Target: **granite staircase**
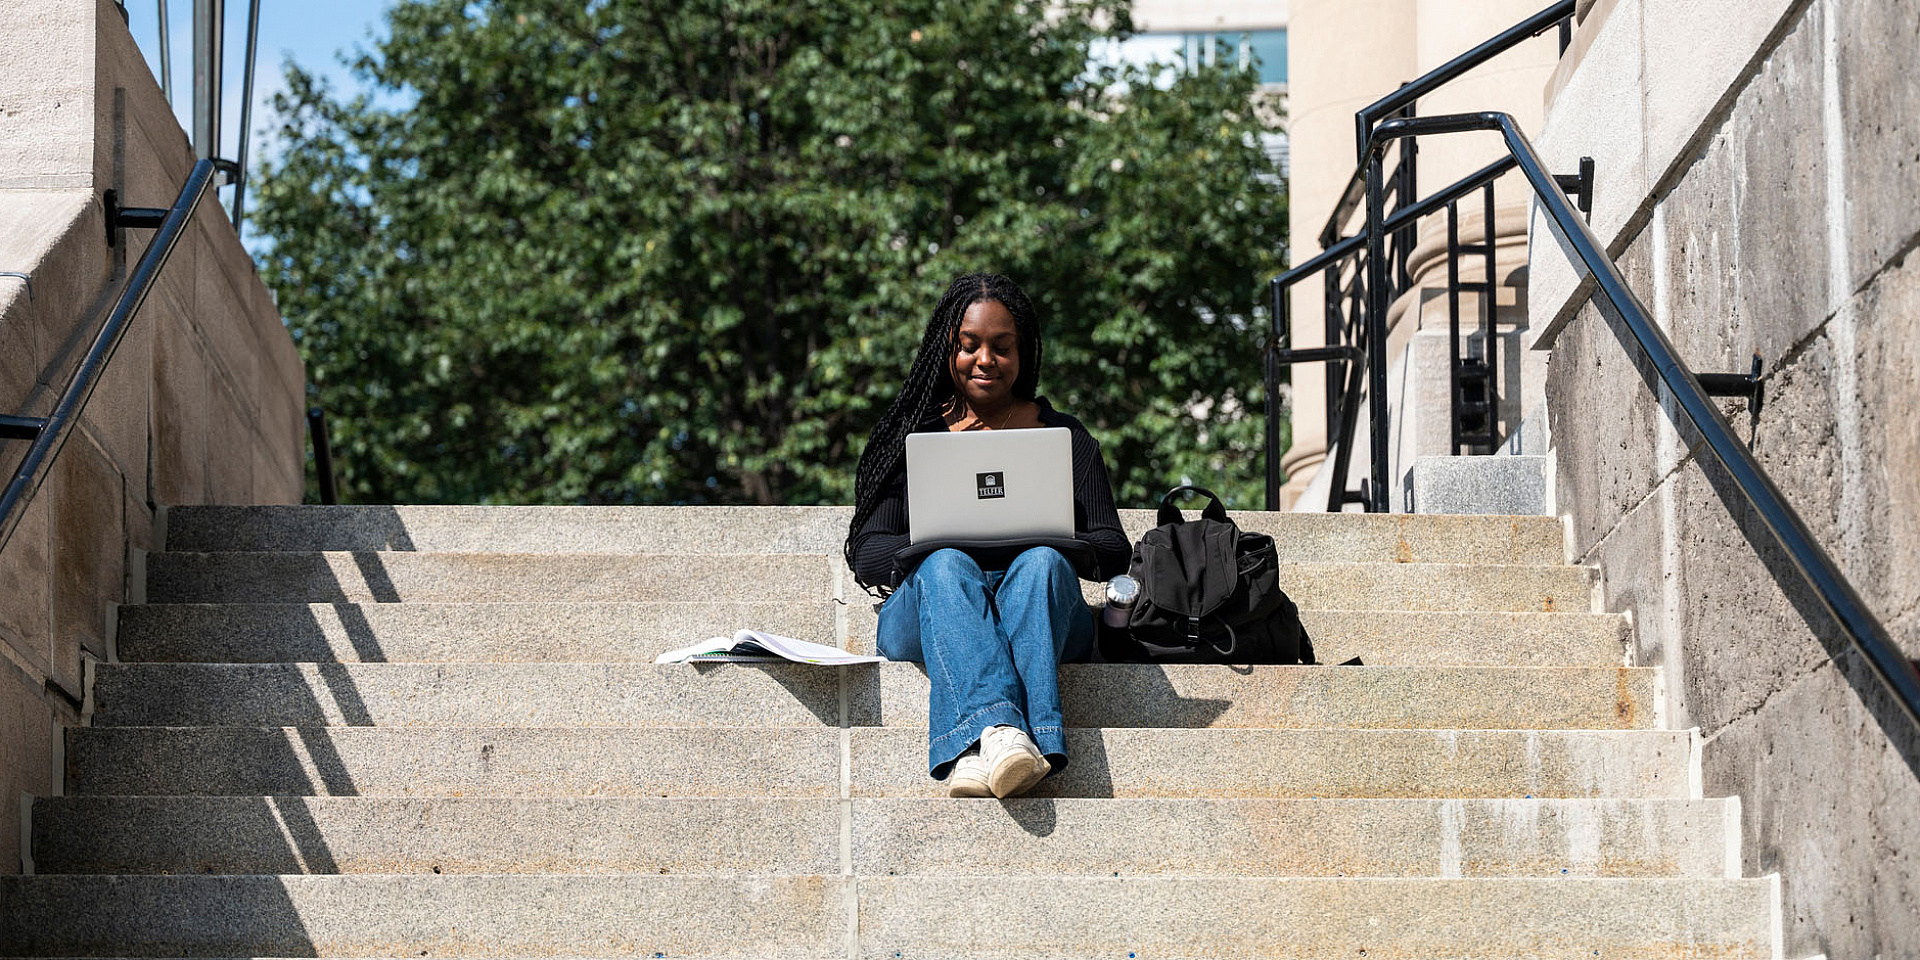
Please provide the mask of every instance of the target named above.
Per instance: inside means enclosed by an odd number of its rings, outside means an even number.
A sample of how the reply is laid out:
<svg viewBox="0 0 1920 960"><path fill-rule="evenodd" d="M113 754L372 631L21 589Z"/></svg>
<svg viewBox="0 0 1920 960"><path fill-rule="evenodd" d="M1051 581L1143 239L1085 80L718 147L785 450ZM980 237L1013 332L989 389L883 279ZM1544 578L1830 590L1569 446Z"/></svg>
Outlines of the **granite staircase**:
<svg viewBox="0 0 1920 960"><path fill-rule="evenodd" d="M64 795L31 801L25 876L0 878L0 956L929 958L1777 957L1777 881L1740 877L1738 800L1702 798L1691 732L1664 728L1658 671L1622 666L1628 623L1594 611L1595 570L1565 564L1560 526L1548 518L1239 514L1242 524L1278 537L1286 579L1325 661L1364 657L1365 667L1065 666L1061 676L1073 765L1027 799L951 800L924 774L926 677L912 664L842 668L652 665L658 651L746 625L870 651L876 618L836 555L848 513L840 508L202 508L174 508L145 570L145 602L120 609L112 661L93 668L88 725L67 733ZM1136 536L1151 515L1125 515Z"/></svg>

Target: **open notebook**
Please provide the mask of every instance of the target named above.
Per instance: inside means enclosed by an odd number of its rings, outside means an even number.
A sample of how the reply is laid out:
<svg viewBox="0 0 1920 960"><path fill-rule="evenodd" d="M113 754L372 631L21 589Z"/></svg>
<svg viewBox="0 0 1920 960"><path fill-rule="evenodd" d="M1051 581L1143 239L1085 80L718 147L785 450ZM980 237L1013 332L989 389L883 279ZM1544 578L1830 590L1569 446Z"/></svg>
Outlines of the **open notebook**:
<svg viewBox="0 0 1920 960"><path fill-rule="evenodd" d="M663 653L655 658L655 663L746 662L790 662L819 665L843 665L884 662L885 657L853 654L838 648L743 628L729 637L715 637L697 644Z"/></svg>

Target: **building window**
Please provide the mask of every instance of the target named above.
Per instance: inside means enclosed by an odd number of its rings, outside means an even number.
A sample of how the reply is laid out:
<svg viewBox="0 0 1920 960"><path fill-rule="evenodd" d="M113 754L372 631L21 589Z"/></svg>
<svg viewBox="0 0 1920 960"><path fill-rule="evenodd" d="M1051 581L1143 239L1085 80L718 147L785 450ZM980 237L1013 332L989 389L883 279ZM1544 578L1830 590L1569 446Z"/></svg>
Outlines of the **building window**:
<svg viewBox="0 0 1920 960"><path fill-rule="evenodd" d="M1121 42L1109 44L1106 50L1096 53L1096 59L1115 65L1128 64L1143 66L1154 63L1190 66L1226 62L1257 71L1259 81L1265 85L1284 85L1287 81L1287 31L1283 29L1248 31L1182 32L1150 32L1137 34Z"/></svg>

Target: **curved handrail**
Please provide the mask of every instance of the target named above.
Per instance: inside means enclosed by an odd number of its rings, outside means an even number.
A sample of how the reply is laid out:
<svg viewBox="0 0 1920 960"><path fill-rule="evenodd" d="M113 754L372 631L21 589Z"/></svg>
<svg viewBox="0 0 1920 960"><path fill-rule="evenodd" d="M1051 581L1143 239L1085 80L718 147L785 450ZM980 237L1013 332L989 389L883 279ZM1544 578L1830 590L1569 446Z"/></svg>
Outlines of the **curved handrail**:
<svg viewBox="0 0 1920 960"><path fill-rule="evenodd" d="M1401 87L1358 111L1355 116L1357 132L1356 145L1361 167L1365 166L1373 130L1382 120L1493 57L1554 27L1570 22L1576 13L1577 0L1558 0L1545 9ZM1567 46L1567 33L1562 33L1562 51Z"/></svg>
<svg viewBox="0 0 1920 960"><path fill-rule="evenodd" d="M45 466L58 455L77 417L91 396L102 371L117 350L131 320L143 304L155 280L184 233L188 221L213 182L222 162L203 158L195 163L172 206L166 209L165 215L114 303L108 317L50 415L43 420L29 421L35 428L33 442L0 498L0 550L4 549L19 522L19 507L35 493L45 474ZM108 230L118 227L110 213Z"/></svg>
<svg viewBox="0 0 1920 960"><path fill-rule="evenodd" d="M1916 727L1920 727L1920 671L1907 659L1746 446L1739 441L1723 415L1631 289L1587 223L1574 210L1526 136L1509 114L1498 111L1387 121L1374 128L1362 158L1370 169L1368 239L1370 248L1382 244L1386 230L1378 214L1380 156L1389 140L1471 131L1498 131L1551 226L1595 279L1597 291L1604 296L1677 403L1804 580ZM1379 303L1369 319L1371 374L1385 381L1385 305ZM1371 396L1376 446L1386 434L1385 390ZM1386 457L1377 456L1373 464L1376 488L1384 484ZM1376 261L1371 267L1377 274L1385 265Z"/></svg>

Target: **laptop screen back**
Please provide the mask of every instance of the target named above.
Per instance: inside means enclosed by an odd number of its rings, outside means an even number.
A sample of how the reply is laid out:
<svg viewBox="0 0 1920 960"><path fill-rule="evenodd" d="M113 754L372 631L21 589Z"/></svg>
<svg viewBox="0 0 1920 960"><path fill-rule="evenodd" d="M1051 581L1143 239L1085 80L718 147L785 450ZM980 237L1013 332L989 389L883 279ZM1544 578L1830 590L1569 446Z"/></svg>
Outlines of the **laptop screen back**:
<svg viewBox="0 0 1920 960"><path fill-rule="evenodd" d="M910 543L952 539L976 540L1017 539L1033 537L1073 537L1074 531L1070 429L1056 427L955 433L912 433L906 439Z"/></svg>

